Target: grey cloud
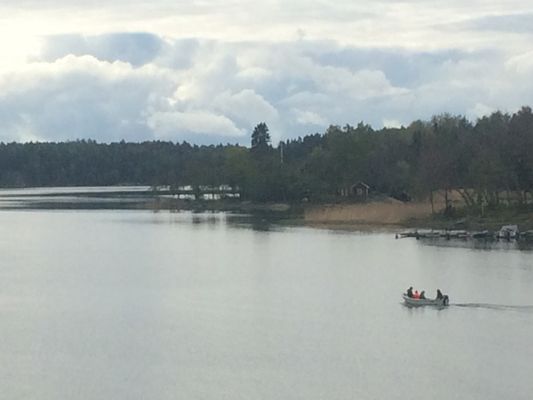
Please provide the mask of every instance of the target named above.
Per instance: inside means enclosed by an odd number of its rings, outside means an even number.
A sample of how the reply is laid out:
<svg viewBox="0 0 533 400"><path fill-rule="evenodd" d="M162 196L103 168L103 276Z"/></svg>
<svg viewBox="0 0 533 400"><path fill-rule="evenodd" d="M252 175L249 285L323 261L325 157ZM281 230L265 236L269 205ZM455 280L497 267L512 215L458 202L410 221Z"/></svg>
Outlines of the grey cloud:
<svg viewBox="0 0 533 400"><path fill-rule="evenodd" d="M350 47L338 48L334 47L320 52L308 51L308 55L319 64L342 67L355 71L365 68L383 71L392 84L404 87L414 87L438 75L439 68L446 63L454 63L460 60L486 58L487 53L479 52L467 52L455 49L442 50L433 52L423 51L413 51L401 49L373 48L358 48Z"/></svg>
<svg viewBox="0 0 533 400"><path fill-rule="evenodd" d="M166 44L160 37L149 33L114 33L94 36L70 35L59 35L46 38L45 45L40 55L39 59L52 62L70 54L79 56L86 55L91 55L101 60L112 62L115 61L122 61L127 62L135 66L143 65L152 61L161 53Z"/></svg>
<svg viewBox="0 0 533 400"><path fill-rule="evenodd" d="M155 63L162 66L174 69L186 69L192 65L194 58L201 47L205 48L208 41L202 41L192 38L166 40L156 35L144 32L136 33L113 33L100 35L86 36L77 34L49 36L45 38L43 47L37 56L32 60L53 62L68 55L73 55L77 56L90 55L100 60L109 62L122 61L137 67L149 63Z"/></svg>
<svg viewBox="0 0 533 400"><path fill-rule="evenodd" d="M162 49L156 62L169 68L180 69L185 69L191 67L198 52L201 48L201 41L193 38L187 38L183 39L180 39L165 43L164 50Z"/></svg>
<svg viewBox="0 0 533 400"><path fill-rule="evenodd" d="M461 24L462 28L467 29L485 31L491 31L515 33L533 33L533 13L520 13L518 14L497 15L491 16L487 16L471 20Z"/></svg>

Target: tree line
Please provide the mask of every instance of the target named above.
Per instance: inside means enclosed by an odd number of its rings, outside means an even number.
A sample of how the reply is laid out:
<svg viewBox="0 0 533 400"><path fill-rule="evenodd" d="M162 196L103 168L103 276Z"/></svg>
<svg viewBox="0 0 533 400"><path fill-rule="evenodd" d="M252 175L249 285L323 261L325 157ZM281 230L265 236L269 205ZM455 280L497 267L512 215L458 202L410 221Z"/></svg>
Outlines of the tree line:
<svg viewBox="0 0 533 400"><path fill-rule="evenodd" d="M146 185L194 186L227 184L241 188L241 197L254 201L326 201L337 197L341 190L359 182L367 183L374 193L379 193L405 200L427 196L437 190L459 192L469 207L494 206L506 200L506 194L512 193L517 202L526 203L533 186L533 114L530 107L523 107L514 114L495 112L472 123L464 117L446 114L435 116L430 121L414 121L408 127L375 129L361 122L356 126L331 126L324 132L284 141L272 146L266 123L259 123L251 134L251 147L230 144L202 146L164 141L101 143L90 140L81 140L59 143L0 143L0 186L5 187L46 186L92 186L125 184Z"/></svg>

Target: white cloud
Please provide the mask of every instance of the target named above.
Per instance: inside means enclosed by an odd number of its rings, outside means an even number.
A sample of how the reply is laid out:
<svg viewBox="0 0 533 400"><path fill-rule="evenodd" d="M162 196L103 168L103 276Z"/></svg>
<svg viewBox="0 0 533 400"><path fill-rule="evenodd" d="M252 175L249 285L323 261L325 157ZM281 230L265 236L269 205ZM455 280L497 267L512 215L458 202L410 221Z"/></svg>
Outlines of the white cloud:
<svg viewBox="0 0 533 400"><path fill-rule="evenodd" d="M510 71L520 74L530 74L533 70L533 50L511 57L505 64L506 68Z"/></svg>
<svg viewBox="0 0 533 400"><path fill-rule="evenodd" d="M474 121L485 116L489 115L493 112L496 111L494 108L482 103L476 103L473 107L467 110L465 114L469 119Z"/></svg>
<svg viewBox="0 0 533 400"><path fill-rule="evenodd" d="M383 122L383 126L389 128L399 128L403 125L399 120L393 119L384 119Z"/></svg>
<svg viewBox="0 0 533 400"><path fill-rule="evenodd" d="M313 77L319 89L329 92L336 93L345 92L355 99L359 100L363 100L375 97L394 96L394 95L406 93L406 89L392 86L382 71L372 70L361 70L354 73L343 68L329 67L316 67L313 73Z"/></svg>
<svg viewBox="0 0 533 400"><path fill-rule="evenodd" d="M188 111L184 112L178 111L172 111L170 112L156 112L148 117L148 125L154 132L157 136L161 136L173 140L181 134L189 132L196 134L203 134L221 136L231 136L240 137L246 133L238 129L230 119L222 115L216 115L206 111Z"/></svg>
<svg viewBox="0 0 533 400"><path fill-rule="evenodd" d="M306 111L295 109L293 111L295 115L296 120L299 124L308 125L315 125L323 127L323 126L327 125L328 121L317 113L310 111Z"/></svg>
<svg viewBox="0 0 533 400"><path fill-rule="evenodd" d="M243 80L253 82L261 81L270 78L272 75L272 71L264 68L258 67L251 67L240 70L237 77Z"/></svg>
<svg viewBox="0 0 533 400"><path fill-rule="evenodd" d="M236 119L244 121L252 126L262 121L266 121L268 123L275 122L279 116L277 110L261 96L250 89L246 89L234 94L228 92L224 92L217 96L213 101L213 106L224 114L229 115Z"/></svg>

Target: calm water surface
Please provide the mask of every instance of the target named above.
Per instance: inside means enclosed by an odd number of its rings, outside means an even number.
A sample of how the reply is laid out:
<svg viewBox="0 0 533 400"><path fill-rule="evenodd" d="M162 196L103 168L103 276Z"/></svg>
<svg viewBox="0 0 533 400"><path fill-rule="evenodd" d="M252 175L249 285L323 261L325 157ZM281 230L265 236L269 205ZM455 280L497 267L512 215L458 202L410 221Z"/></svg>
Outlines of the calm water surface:
<svg viewBox="0 0 533 400"><path fill-rule="evenodd" d="M530 399L533 388L533 252L504 247L496 250L432 246L413 240L394 240L392 233L344 233L306 228L278 228L257 231L245 223L236 224L225 214L199 214L139 211L5 211L0 211L0 386L2 399L403 399ZM450 295L452 306L445 309L408 309L401 304L400 294L411 284L433 295L437 286Z"/></svg>

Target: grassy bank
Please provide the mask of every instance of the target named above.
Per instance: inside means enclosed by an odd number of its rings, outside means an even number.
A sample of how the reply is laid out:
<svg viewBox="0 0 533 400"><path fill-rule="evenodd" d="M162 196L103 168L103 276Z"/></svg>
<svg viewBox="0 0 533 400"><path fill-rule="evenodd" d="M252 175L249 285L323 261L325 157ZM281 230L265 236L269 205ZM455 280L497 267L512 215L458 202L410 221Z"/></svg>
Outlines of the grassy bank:
<svg viewBox="0 0 533 400"><path fill-rule="evenodd" d="M503 207L485 211L483 217L464 208L455 209L450 215L444 215L444 204L434 204L432 209L430 202L416 202L404 203L390 199L382 201L357 204L335 204L313 205L306 207L303 214L303 222L309 225L321 225L345 227L361 227L370 226L439 229L498 230L502 225L517 224L521 230L533 230L533 207Z"/></svg>
<svg viewBox="0 0 533 400"><path fill-rule="evenodd" d="M502 207L501 209L489 210L482 215L470 214L465 210L459 210L451 216L446 216L441 213L430 215L424 218L413 218L405 221L402 226L411 227L416 227L441 229L487 230L494 231L500 229L502 225L518 225L521 231L529 230L533 230L533 209L529 208L511 207Z"/></svg>

